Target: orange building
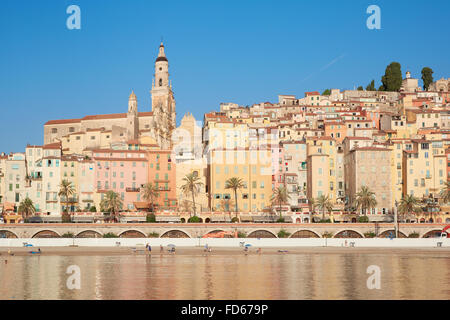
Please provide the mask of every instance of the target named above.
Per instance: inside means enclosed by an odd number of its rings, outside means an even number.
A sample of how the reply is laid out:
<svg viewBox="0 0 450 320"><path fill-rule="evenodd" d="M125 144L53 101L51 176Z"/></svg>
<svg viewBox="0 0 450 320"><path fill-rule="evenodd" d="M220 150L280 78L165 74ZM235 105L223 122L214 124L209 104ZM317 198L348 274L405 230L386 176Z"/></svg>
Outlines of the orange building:
<svg viewBox="0 0 450 320"><path fill-rule="evenodd" d="M177 208L176 185L176 173L175 162L171 155L171 151L167 150L153 150L147 152L148 162L148 182L156 186L160 191L159 196L155 203L158 206L159 210L174 210Z"/></svg>

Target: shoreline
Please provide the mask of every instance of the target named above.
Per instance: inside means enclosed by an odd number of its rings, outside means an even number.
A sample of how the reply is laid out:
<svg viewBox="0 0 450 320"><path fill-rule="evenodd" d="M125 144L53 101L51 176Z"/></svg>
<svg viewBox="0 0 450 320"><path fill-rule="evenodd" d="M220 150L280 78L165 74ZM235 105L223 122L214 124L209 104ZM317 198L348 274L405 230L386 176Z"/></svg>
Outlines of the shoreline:
<svg viewBox="0 0 450 320"><path fill-rule="evenodd" d="M17 256L117 256L170 256L174 255L191 256L223 256L248 255L266 255L319 254L340 254L344 253L355 254L394 254L398 253L425 254L433 253L444 254L450 254L450 248L446 247L407 247L401 248L397 247L393 248L379 247L366 248L358 247L265 247L261 248L261 253L257 252L258 247L251 247L247 253L240 247L212 247L212 252L205 252L203 247L177 247L175 253L169 253L167 247L163 247L163 252L160 252L160 246L152 246L152 251L148 252L144 247L82 247L75 246L69 247L53 247L38 246L34 247L4 247L0 248L0 257L5 258ZM30 252L41 248L41 254L31 254ZM8 252L13 254L12 256Z"/></svg>

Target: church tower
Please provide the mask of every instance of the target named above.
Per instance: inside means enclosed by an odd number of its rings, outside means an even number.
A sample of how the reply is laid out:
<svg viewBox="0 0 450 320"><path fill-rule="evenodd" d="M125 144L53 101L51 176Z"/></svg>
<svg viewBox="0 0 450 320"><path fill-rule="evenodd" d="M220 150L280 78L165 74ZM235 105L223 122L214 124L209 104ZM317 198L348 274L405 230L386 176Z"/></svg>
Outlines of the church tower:
<svg viewBox="0 0 450 320"><path fill-rule="evenodd" d="M176 114L175 101L171 83L169 79L169 64L165 54L163 42L161 43L159 49L158 55L155 62L155 70L151 93L153 117L152 130L152 134L162 149L171 149L171 140L172 132L176 126Z"/></svg>
<svg viewBox="0 0 450 320"><path fill-rule="evenodd" d="M137 101L136 94L135 96L134 91L132 91L131 96L130 94L128 103L127 124L127 137L128 141L131 140L137 140L139 135L139 122L138 118Z"/></svg>

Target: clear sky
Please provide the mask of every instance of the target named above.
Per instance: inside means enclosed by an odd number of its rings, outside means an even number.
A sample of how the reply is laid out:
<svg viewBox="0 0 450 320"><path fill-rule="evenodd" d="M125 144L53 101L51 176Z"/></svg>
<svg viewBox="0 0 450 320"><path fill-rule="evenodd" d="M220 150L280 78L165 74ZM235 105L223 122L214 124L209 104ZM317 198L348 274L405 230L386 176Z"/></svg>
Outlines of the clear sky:
<svg viewBox="0 0 450 320"><path fill-rule="evenodd" d="M150 92L154 63L162 36L164 40L177 106L178 123L186 111L190 111L201 121L204 113L219 109L220 102L233 102L245 105L267 101L276 102L278 94L292 94L302 98L305 91L322 91L327 88L351 89L360 85L365 86L374 78L378 87L386 66L393 61L401 62L403 74L408 68L414 77L420 78L421 67L428 66L435 71L434 78L450 77L450 54L449 28L450 0L417 1L413 0L380 1L376 0L315 1L191 0L175 1L127 0L0 0L0 152L23 152L26 144L43 144L43 124L50 119L77 118L93 114L126 112L128 97L132 89L137 93L139 111L150 111ZM369 30L366 26L367 6L377 4L381 9L381 30ZM67 6L75 4L81 8L81 30L67 30Z"/></svg>

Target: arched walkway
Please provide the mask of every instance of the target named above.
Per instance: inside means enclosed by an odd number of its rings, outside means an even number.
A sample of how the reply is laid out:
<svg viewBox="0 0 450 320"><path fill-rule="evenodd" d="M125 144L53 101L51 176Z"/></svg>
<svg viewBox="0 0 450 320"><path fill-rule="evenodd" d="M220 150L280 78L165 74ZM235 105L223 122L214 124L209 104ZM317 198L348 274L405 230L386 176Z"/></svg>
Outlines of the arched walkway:
<svg viewBox="0 0 450 320"><path fill-rule="evenodd" d="M297 231L290 236L290 238L320 238L320 236L314 232L309 230L301 230Z"/></svg>
<svg viewBox="0 0 450 320"><path fill-rule="evenodd" d="M146 238L146 236L143 232L136 230L129 230L125 231L118 236L121 238Z"/></svg>
<svg viewBox="0 0 450 320"><path fill-rule="evenodd" d="M257 230L252 232L246 237L251 238L276 238L276 235L269 231L265 230Z"/></svg>
<svg viewBox="0 0 450 320"><path fill-rule="evenodd" d="M53 231L49 230L42 230L33 235L32 238L60 238L60 235L57 233Z"/></svg>
<svg viewBox="0 0 450 320"><path fill-rule="evenodd" d="M76 238L102 238L102 235L98 232L91 230L86 230L81 232L76 235Z"/></svg>
<svg viewBox="0 0 450 320"><path fill-rule="evenodd" d="M387 230L383 232L377 237L382 238L388 238L395 237L395 230ZM407 238L405 234L400 231L398 233L398 238Z"/></svg>
<svg viewBox="0 0 450 320"><path fill-rule="evenodd" d="M171 230L166 232L160 237L163 238L190 238L190 236L184 232L179 230Z"/></svg>
<svg viewBox="0 0 450 320"><path fill-rule="evenodd" d="M353 230L343 230L345 231L341 231L334 236L334 238L363 238L363 236L359 233Z"/></svg>
<svg viewBox="0 0 450 320"><path fill-rule="evenodd" d="M431 238L440 237L440 236L442 232L442 230L432 230L430 231L429 231L422 236L422 238Z"/></svg>
<svg viewBox="0 0 450 320"><path fill-rule="evenodd" d="M0 238L18 238L18 236L12 232L7 230L0 230Z"/></svg>

